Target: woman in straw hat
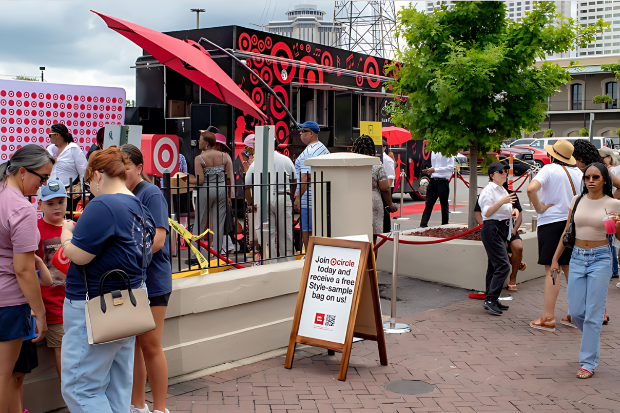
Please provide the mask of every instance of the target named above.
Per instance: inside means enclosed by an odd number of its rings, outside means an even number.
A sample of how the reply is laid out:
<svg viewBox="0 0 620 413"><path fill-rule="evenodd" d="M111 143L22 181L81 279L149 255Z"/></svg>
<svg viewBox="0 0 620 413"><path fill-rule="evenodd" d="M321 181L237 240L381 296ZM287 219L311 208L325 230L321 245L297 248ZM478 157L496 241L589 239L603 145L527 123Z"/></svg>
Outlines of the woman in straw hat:
<svg viewBox="0 0 620 413"><path fill-rule="evenodd" d="M555 331L555 306L560 286L559 276L554 283L552 276L551 264L559 242L565 229L571 202L576 195L580 195L582 190L581 182L583 174L580 169L576 167L576 161L573 156L574 146L564 139L560 139L552 145L545 145L545 149L551 159L551 163L543 167L528 186L527 191L530 202L538 214L538 243L539 257L538 264L545 266L545 275L544 312L540 318L530 322L530 327L546 331ZM570 250L566 250L557 260L567 279L570 259ZM562 324L574 326L569 316L561 319ZM542 200L538 196L538 191L542 191Z"/></svg>

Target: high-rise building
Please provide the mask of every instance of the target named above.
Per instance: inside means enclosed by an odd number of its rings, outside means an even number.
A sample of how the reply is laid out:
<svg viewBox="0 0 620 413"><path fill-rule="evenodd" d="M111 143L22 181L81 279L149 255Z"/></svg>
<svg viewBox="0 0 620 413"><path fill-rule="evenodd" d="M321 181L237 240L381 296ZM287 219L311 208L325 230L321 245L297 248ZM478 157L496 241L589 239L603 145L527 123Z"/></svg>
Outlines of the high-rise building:
<svg viewBox="0 0 620 413"><path fill-rule="evenodd" d="M577 7L577 17L582 26L593 23L601 19L605 22L610 24L610 29L605 29L602 35L597 36L596 41L590 44L585 48L579 48L577 51L577 56L605 55L612 54L620 54L620 1L604 1L598 0L596 1L580 1L576 3Z"/></svg>
<svg viewBox="0 0 620 413"><path fill-rule="evenodd" d="M266 27L266 31L280 35L294 38L305 41L323 44L329 46L339 47L338 40L341 27L338 23L323 20L325 12L318 9L316 5L305 4L301 4L286 12L288 20L284 21L270 21Z"/></svg>

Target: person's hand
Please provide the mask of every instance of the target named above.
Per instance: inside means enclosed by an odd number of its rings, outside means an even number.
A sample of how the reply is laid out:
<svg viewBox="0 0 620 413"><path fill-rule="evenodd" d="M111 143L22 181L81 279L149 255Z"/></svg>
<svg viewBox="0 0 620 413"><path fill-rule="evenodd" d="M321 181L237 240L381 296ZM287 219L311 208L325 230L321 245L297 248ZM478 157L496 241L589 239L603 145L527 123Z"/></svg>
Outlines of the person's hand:
<svg viewBox="0 0 620 413"><path fill-rule="evenodd" d="M519 210L515 208L513 208L512 215L513 218L516 219L519 217Z"/></svg>
<svg viewBox="0 0 620 413"><path fill-rule="evenodd" d="M511 232L511 238L515 236L516 236L518 229L514 227L513 228Z"/></svg>
<svg viewBox="0 0 620 413"><path fill-rule="evenodd" d="M427 174L431 174L435 172L435 169L431 167L432 168L428 168L424 170L422 171Z"/></svg>
<svg viewBox="0 0 620 413"><path fill-rule="evenodd" d="M294 203L294 211L298 213L300 212L300 197L296 197Z"/></svg>
<svg viewBox="0 0 620 413"><path fill-rule="evenodd" d="M390 207L389 208L391 212L394 212L398 211L398 207L396 205L392 204L388 206Z"/></svg>
<svg viewBox="0 0 620 413"><path fill-rule="evenodd" d="M73 233L74 228L75 226L75 222L71 220L65 220L63 223L63 230L66 229Z"/></svg>
<svg viewBox="0 0 620 413"><path fill-rule="evenodd" d="M550 204L546 205L545 203L541 202L540 201L541 209L541 210L536 212L539 214L543 214L545 211L554 206L554 204Z"/></svg>
<svg viewBox="0 0 620 413"><path fill-rule="evenodd" d="M551 266L551 272L555 271L554 270L559 274L560 270L560 266L557 259L553 258Z"/></svg>
<svg viewBox="0 0 620 413"><path fill-rule="evenodd" d="M32 340L33 343L39 342L39 341L43 340L48 330L45 315L37 315L36 318L36 327L35 331L38 335L39 336Z"/></svg>
<svg viewBox="0 0 620 413"><path fill-rule="evenodd" d="M507 204L512 204L516 201L517 197L517 195L516 193L512 193L502 197L500 201L502 205Z"/></svg>

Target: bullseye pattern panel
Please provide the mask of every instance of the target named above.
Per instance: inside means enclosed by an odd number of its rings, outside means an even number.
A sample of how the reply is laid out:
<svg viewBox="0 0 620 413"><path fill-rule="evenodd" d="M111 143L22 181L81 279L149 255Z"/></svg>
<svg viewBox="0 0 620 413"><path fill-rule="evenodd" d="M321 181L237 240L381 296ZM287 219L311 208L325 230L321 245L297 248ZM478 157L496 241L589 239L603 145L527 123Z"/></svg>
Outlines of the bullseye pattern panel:
<svg viewBox="0 0 620 413"><path fill-rule="evenodd" d="M120 88L71 85L11 80L0 80L0 162L9 159L16 150L27 144L36 144L46 148L50 143L48 135L51 125L58 123L65 124L79 147L85 152L96 140L96 134L99 129L107 124L124 124L126 91Z"/></svg>

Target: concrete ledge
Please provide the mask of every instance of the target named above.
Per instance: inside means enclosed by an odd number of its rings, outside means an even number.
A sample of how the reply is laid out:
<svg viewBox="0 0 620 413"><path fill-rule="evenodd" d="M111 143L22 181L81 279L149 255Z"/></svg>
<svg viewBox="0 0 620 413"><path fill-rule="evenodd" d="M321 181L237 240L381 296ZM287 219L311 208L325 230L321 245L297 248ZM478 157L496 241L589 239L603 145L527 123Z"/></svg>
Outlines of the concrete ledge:
<svg viewBox="0 0 620 413"><path fill-rule="evenodd" d="M414 245L400 244L398 274L411 277L477 291L485 291L485 279L487 267L487 256L482 242L457 239L441 243L425 245ZM519 283L544 276L544 268L537 264L538 256L537 233L527 232L521 235L524 247L523 262L527 263L526 271L519 271L517 275L517 282ZM388 240L379 250L377 265L378 269L383 271L392 272L393 242ZM417 236L401 235L401 240L422 241L429 241L437 238ZM458 227L463 226L450 224L443 227Z"/></svg>
<svg viewBox="0 0 620 413"><path fill-rule="evenodd" d="M288 344L304 260L252 267L174 280L172 293L167 311L162 344L167 358L169 377L185 375L201 370L280 349ZM24 392L25 407L32 413L45 412L65 406L60 391L60 384L56 371L53 351L44 345L38 345L39 367L26 377Z"/></svg>

